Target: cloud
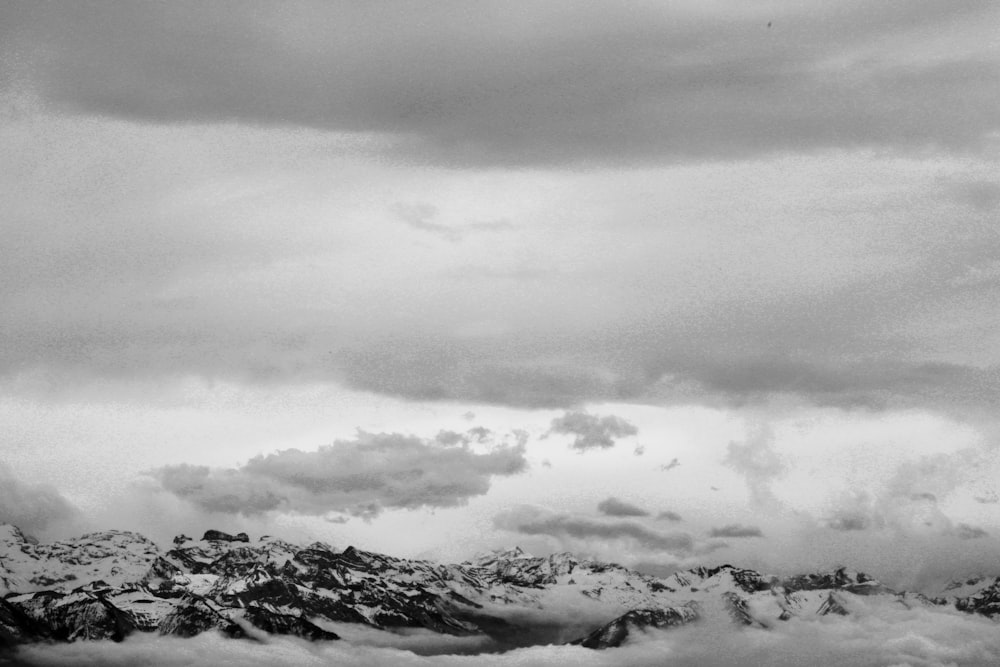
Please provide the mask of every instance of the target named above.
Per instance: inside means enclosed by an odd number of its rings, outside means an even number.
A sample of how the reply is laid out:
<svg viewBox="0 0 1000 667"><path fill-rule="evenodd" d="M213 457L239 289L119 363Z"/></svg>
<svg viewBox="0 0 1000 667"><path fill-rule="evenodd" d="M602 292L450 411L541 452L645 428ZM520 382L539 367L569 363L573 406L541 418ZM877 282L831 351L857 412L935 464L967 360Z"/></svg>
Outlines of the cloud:
<svg viewBox="0 0 1000 667"><path fill-rule="evenodd" d="M992 665L1000 662L1000 643L994 621L972 615L882 602L873 598L851 597L851 615L836 618L792 619L766 628L721 628L713 622L636 634L621 648L599 652L567 645L536 646L497 653L467 654L478 647L468 638L440 638L436 645L439 654L431 654L432 638L419 637L408 644L406 638L394 636L399 646L381 645L371 632L352 640L316 644L288 637L271 637L265 642L232 641L212 632L186 639L139 634L120 642L86 642L26 645L15 656L17 664L36 667L77 666L124 667L138 664L165 667L200 664L229 667L345 665L351 667L376 664L430 667L480 667L582 665L589 667L652 667L664 664L665 656L677 667L732 667L755 664L789 667L813 664L828 664L873 667L904 665L915 667L942 667L946 665ZM423 656L405 648L409 646L418 647Z"/></svg>
<svg viewBox="0 0 1000 667"><path fill-rule="evenodd" d="M622 418L612 415L602 417L584 412L567 412L562 416L552 420L549 433L556 433L574 435L575 439L571 445L572 448L582 451L595 448L610 448L614 446L617 438L621 438L636 435L639 431L633 424Z"/></svg>
<svg viewBox="0 0 1000 667"><path fill-rule="evenodd" d="M76 507L72 504L52 486L45 484L34 484L25 482L17 477L11 468L0 461L0 523L8 523L17 526L29 535L44 534L46 530L59 525L64 525L79 518L79 513Z"/></svg>
<svg viewBox="0 0 1000 667"><path fill-rule="evenodd" d="M523 506L500 514L494 520L495 527L525 535L545 535L584 541L591 540L600 542L624 540L644 549L684 554L690 553L695 547L691 536L681 533L662 533L649 529L636 521L603 521L565 514L555 514L527 506Z"/></svg>
<svg viewBox="0 0 1000 667"><path fill-rule="evenodd" d="M682 517L677 512L666 510L659 513L656 518L658 520L664 520L673 522L677 522L682 521Z"/></svg>
<svg viewBox="0 0 1000 667"><path fill-rule="evenodd" d="M979 211L994 211L1000 204L1000 182L993 180L974 180L953 185L952 193L959 202L966 204Z"/></svg>
<svg viewBox="0 0 1000 667"><path fill-rule="evenodd" d="M492 435L492 431L484 427L474 427L463 433L445 430L440 431L435 437L435 441L439 444L449 446L460 444L467 445L474 443L481 443L489 441Z"/></svg>
<svg viewBox="0 0 1000 667"><path fill-rule="evenodd" d="M995 57L986 51L995 3L923 2L907 11L812 1L791 8L651 3L629 7L526 3L483 14L434 5L300 5L269 9L177 3L56 5L13 1L0 6L3 113L0 196L18 204L7 216L0 268L0 311L6 313L0 379L71 390L99 380L200 378L235 383L329 383L402 398L568 409L601 401L734 405L789 400L836 406L989 410L1000 398L1000 359L980 333L990 329L997 246L990 222L996 179L978 148L996 125ZM450 169L516 163L552 169ZM433 239L462 234L462 247Z"/></svg>
<svg viewBox="0 0 1000 667"><path fill-rule="evenodd" d="M995 286L1000 283L1000 261L994 261L986 263L968 266L963 273L954 277L949 280L949 284L955 287L962 288L979 288Z"/></svg>
<svg viewBox="0 0 1000 667"><path fill-rule="evenodd" d="M597 508L599 512L607 516L618 517L642 517L649 516L649 512L635 505L623 501L614 497L610 497L598 503Z"/></svg>
<svg viewBox="0 0 1000 667"><path fill-rule="evenodd" d="M723 527L710 529L709 535L714 538L735 538L758 537L763 537L763 533L758 527L750 526L745 526L738 524L730 524Z"/></svg>
<svg viewBox="0 0 1000 667"><path fill-rule="evenodd" d="M526 469L523 444L495 446L485 453L476 453L467 442L443 443L400 434L376 434L359 431L355 440L342 440L309 452L290 449L256 457L240 468L222 469L184 464L161 467L152 473L165 490L208 511L253 515L275 510L316 515L337 511L370 519L387 509L459 506L489 490L492 477L514 475Z"/></svg>
<svg viewBox="0 0 1000 667"><path fill-rule="evenodd" d="M675 456L668 464L664 464L660 466L660 470L665 472L673 469L679 466L680 464L679 460Z"/></svg>
<svg viewBox="0 0 1000 667"><path fill-rule="evenodd" d="M449 241L455 242L460 241L470 233L487 232L498 232L514 229L514 225L509 220L501 219L486 221L474 221L456 225L444 224L438 221L440 217L440 213L437 207L424 203L404 203L398 202L390 208L394 215L400 220L414 229L435 234Z"/></svg>
<svg viewBox="0 0 1000 667"><path fill-rule="evenodd" d="M890 530L896 533L930 533L942 536L957 534L961 536L974 534L970 526L956 527L943 509L945 500L957 490L964 488L975 480L980 470L990 469L995 458L995 452L979 447L971 447L948 453L924 456L906 460L887 472L881 484L870 489L859 489L834 500L833 506L824 518L825 526L840 531Z"/></svg>
<svg viewBox="0 0 1000 667"><path fill-rule="evenodd" d="M449 401L567 409L603 401L735 406L785 400L868 408L928 406L943 410L972 407L985 411L1000 399L1000 361L975 333L987 325L996 250L986 215L940 195L934 162L907 161L905 174L894 161L853 154L632 172L612 190L610 173L491 174L382 170L336 158L316 159L321 133L225 126L148 126L98 119L84 123L44 115L10 124L0 156L0 191L19 202L5 229L14 242L0 248L0 310L8 314L0 362L0 379L71 392L98 380L175 381L193 376L211 381L276 385L322 382L417 401ZM392 245L380 240L401 223L381 200L360 202L347 172L406 191L391 200L420 201L421 190L466 191L471 202L444 203L432 221L463 229L455 219L517 218L517 233L467 239L461 251L408 234ZM753 234L713 201L753 202ZM692 209L672 226L640 227L641 221L680 204ZM676 176L696 204L676 192L649 197L648 181ZM588 219L586 233L566 235L564 222L549 221L553 207L566 207L558 220ZM950 321L948 362L933 352ZM871 179L835 187L834 175L858 173ZM331 203L346 207L342 224L327 224ZM288 201L295 201L298 224L291 230L284 220ZM959 289L964 316L949 312ZM752 177L760 185L751 196L740 186ZM813 200L813 192L840 212L831 214ZM636 296L648 290L662 296L655 304ZM642 228L641 248L625 242ZM798 233L784 220L802 220ZM865 335L876 326L885 336Z"/></svg>
<svg viewBox="0 0 1000 667"><path fill-rule="evenodd" d="M973 526L963 523L959 523L956 528L958 537L963 540L976 539L988 536L987 532L981 528Z"/></svg>
<svg viewBox="0 0 1000 667"><path fill-rule="evenodd" d="M398 203L391 207L396 216L405 223L415 229L440 235L448 240L455 241L460 240L460 234L455 230L447 226L433 221L438 215L437 208L428 204L419 203L411 204Z"/></svg>
<svg viewBox="0 0 1000 667"><path fill-rule="evenodd" d="M978 503L983 504L995 504L1000 503L1000 496L994 491L991 490L983 494L974 496L974 500Z"/></svg>
<svg viewBox="0 0 1000 667"><path fill-rule="evenodd" d="M757 505L774 505L777 501L770 487L771 482L785 473L786 467L772 446L774 436L772 431L766 426L762 426L743 443L729 442L725 464L737 471L746 479L752 502Z"/></svg>
<svg viewBox="0 0 1000 667"><path fill-rule="evenodd" d="M404 344L394 337L390 340L374 340L361 345L347 344L336 354L337 373L350 387L415 400L459 400L524 407L563 407L596 398L615 399L638 397L647 386L636 378L603 372L599 367L602 363L553 363L545 359L551 351L537 348L532 336L527 334L510 343L517 355L500 356L493 341L479 342L468 338L444 337L431 340L421 336L409 337Z"/></svg>
<svg viewBox="0 0 1000 667"><path fill-rule="evenodd" d="M358 6L344 2L249 8L240 5L91 3L57 8L44 3L6 3L0 24L20 63L18 74L50 105L66 110L157 123L239 122L256 125L297 126L379 136L399 155L446 164L475 165L580 163L743 157L768 152L843 147L976 149L998 125L996 57L983 44L996 17L992 3L923 2L906 12L854 3L833 7L814 1L787 7L638 3L626 11L611 5L523 1L489 12L456 11L454 6L420 2ZM938 57L913 55L926 40L950 33L969 37Z"/></svg>
<svg viewBox="0 0 1000 667"><path fill-rule="evenodd" d="M827 526L832 529L840 531L858 531L868 529L871 524L870 518L864 514L856 513L852 514L843 512L839 512L828 519Z"/></svg>

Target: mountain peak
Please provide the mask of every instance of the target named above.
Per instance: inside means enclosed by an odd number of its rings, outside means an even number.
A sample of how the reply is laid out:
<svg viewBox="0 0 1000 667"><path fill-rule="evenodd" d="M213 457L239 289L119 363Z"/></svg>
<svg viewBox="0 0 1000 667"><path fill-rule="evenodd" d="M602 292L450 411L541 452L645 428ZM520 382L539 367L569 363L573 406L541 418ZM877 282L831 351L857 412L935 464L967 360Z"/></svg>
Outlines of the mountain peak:
<svg viewBox="0 0 1000 667"><path fill-rule="evenodd" d="M531 559L535 557L525 551L519 546L511 546L478 553L473 559L473 562L482 563L504 560Z"/></svg>
<svg viewBox="0 0 1000 667"><path fill-rule="evenodd" d="M780 579L730 565L699 567L658 579L616 564L580 558L565 552L537 558L517 546L497 550L460 564L439 564L364 551L351 545L339 554L323 545L300 546L270 537L251 543L245 535L209 530L202 542L182 536L165 552L136 532L104 531L65 541L31 546L17 527L0 524L0 638L15 637L17 642L51 638L122 638L132 632L155 632L189 637L214 628L231 637L246 637L250 628L316 640L336 640L323 623L355 623L380 631L410 628L460 636L481 635L515 648L540 639L554 644L591 630L577 643L590 648L614 647L649 628L667 628L692 622L729 623L766 628L787 618L850 614L860 595L882 605L917 600L930 611L938 607L991 617L1000 615L1000 582L979 578L944 599L905 598L864 574L841 569ZM559 610L546 619L546 609L562 610L575 599L608 615L568 636ZM538 627L527 627L503 613L505 605L534 609Z"/></svg>

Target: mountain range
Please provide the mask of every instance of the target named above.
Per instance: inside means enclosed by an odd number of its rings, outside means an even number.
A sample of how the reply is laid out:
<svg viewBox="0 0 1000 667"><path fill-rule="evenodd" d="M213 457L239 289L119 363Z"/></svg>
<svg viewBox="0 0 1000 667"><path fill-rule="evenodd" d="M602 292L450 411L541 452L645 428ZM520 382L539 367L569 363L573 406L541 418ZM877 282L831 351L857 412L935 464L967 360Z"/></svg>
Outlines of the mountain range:
<svg viewBox="0 0 1000 667"><path fill-rule="evenodd" d="M843 568L782 578L728 565L695 568L656 578L618 565L559 553L537 558L517 548L491 552L455 565L399 558L349 547L341 550L320 542L300 546L266 535L252 541L248 535L209 530L199 540L180 534L166 550L138 533L112 530L49 543L38 543L10 524L0 525L0 650L13 651L20 643L123 639L136 632L188 637L212 630L235 640L257 641L271 634L291 635L315 641L337 641L346 629L364 627L394 633L420 631L488 639L493 651L537 644L572 643L597 650L617 647L646 630L706 622L768 628L794 617L849 615L859 595L874 603L974 614L992 618L1000 616L1000 577L977 577L954 582L934 596L892 589L869 576Z"/></svg>

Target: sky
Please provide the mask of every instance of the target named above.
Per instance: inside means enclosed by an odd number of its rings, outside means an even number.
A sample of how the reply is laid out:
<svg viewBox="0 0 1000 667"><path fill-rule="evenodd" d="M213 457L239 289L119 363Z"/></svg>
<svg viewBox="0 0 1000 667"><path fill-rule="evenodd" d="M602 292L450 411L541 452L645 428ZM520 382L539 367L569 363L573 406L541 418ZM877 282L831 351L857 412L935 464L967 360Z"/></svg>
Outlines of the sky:
<svg viewBox="0 0 1000 667"><path fill-rule="evenodd" d="M542 2L6 2L0 10L0 517L48 540L111 527L139 530L160 542L214 528L453 561L515 543L538 555L565 550L658 573L725 561L778 573L849 565L897 585L921 586L995 568L1000 536L1000 218L1000 11L994 2Z"/></svg>

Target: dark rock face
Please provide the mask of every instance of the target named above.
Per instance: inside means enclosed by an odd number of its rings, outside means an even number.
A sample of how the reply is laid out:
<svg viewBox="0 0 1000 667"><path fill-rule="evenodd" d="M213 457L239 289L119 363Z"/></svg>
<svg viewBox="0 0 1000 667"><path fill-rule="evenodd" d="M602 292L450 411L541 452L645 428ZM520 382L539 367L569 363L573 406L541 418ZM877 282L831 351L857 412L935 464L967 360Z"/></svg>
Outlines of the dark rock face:
<svg viewBox="0 0 1000 667"><path fill-rule="evenodd" d="M788 592L828 589L844 590L859 595L870 595L895 592L863 573L850 573L844 567L829 573L808 574L791 577L779 583Z"/></svg>
<svg viewBox="0 0 1000 667"><path fill-rule="evenodd" d="M106 600L102 595L83 592L66 595L49 592L35 594L18 605L22 611L42 625L47 626L49 635L54 639L67 641L109 639L116 641L121 641L136 628L129 615Z"/></svg>
<svg viewBox="0 0 1000 667"><path fill-rule="evenodd" d="M955 604L957 609L969 613L973 613L993 618L994 617L1000 616L1000 581L998 581L988 586L976 594L965 598L958 599Z"/></svg>
<svg viewBox="0 0 1000 667"><path fill-rule="evenodd" d="M246 637L246 631L240 626L221 614L215 607L203 599L191 598L178 606L166 616L159 626L160 635L169 635L183 637L192 637L208 630L219 630L224 635L231 638L241 638Z"/></svg>
<svg viewBox="0 0 1000 667"><path fill-rule="evenodd" d="M601 627L585 637L571 643L593 649L605 649L621 646L635 631L642 631L648 628L663 628L683 625L699 619L699 614L693 606L678 607L663 609L644 609L632 610Z"/></svg>
<svg viewBox="0 0 1000 667"><path fill-rule="evenodd" d="M731 619L737 624L746 626L759 625L751 613L747 600L741 597L734 592L726 592L721 595Z"/></svg>
<svg viewBox="0 0 1000 667"><path fill-rule="evenodd" d="M831 591L817 613L823 616L830 614L842 615L844 616L849 615L849 613L843 604L842 600Z"/></svg>
<svg viewBox="0 0 1000 667"><path fill-rule="evenodd" d="M246 609L245 619L257 628L269 633L295 636L313 641L322 640L336 640L341 638L334 633L322 629L300 616L273 612L258 606L251 606Z"/></svg>
<svg viewBox="0 0 1000 667"><path fill-rule="evenodd" d="M30 616L19 607L12 604L0 598L0 649L11 648L16 645L38 640L52 638L51 630L48 625Z"/></svg>
<svg viewBox="0 0 1000 667"><path fill-rule="evenodd" d="M727 564L712 568L698 567L691 570L690 573L696 575L703 579L707 579L724 572L728 573L742 592L751 593L770 589L773 582L764 578L761 574L753 570L737 568Z"/></svg>
<svg viewBox="0 0 1000 667"><path fill-rule="evenodd" d="M246 533L242 532L234 536L211 528L210 530L206 531L202 539L204 541L222 541L231 542L235 541L249 543L249 537Z"/></svg>

